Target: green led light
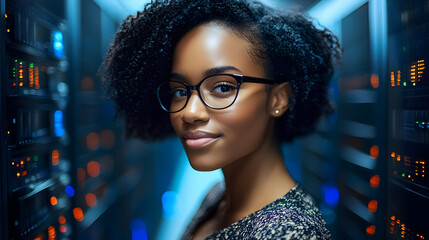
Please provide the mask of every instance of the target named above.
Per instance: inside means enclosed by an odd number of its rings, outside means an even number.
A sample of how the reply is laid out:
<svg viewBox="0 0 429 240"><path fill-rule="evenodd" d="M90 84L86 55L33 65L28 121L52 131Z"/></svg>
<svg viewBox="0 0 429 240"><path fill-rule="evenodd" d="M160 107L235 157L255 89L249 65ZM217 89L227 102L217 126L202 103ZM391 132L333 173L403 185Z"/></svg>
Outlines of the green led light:
<svg viewBox="0 0 429 240"><path fill-rule="evenodd" d="M15 58L15 62L18 62L17 58L16 60Z"/></svg>
<svg viewBox="0 0 429 240"><path fill-rule="evenodd" d="M36 163L39 159L37 155L34 156L34 161L36 161Z"/></svg>
<svg viewBox="0 0 429 240"><path fill-rule="evenodd" d="M22 65L24 63L22 61L18 64Z"/></svg>
<svg viewBox="0 0 429 240"><path fill-rule="evenodd" d="M405 173L404 174L403 172L402 177L405 177Z"/></svg>
<svg viewBox="0 0 429 240"><path fill-rule="evenodd" d="M29 67L30 65L30 68L33 68L33 63L30 63Z"/></svg>
<svg viewBox="0 0 429 240"><path fill-rule="evenodd" d="M422 122L423 126L425 123L426 122Z"/></svg>
<svg viewBox="0 0 429 240"><path fill-rule="evenodd" d="M416 125L417 124L420 122L416 121Z"/></svg>
<svg viewBox="0 0 429 240"><path fill-rule="evenodd" d="M12 69L15 70L15 68Z"/></svg>
<svg viewBox="0 0 429 240"><path fill-rule="evenodd" d="M414 86L417 84L413 83L413 87Z"/></svg>
<svg viewBox="0 0 429 240"><path fill-rule="evenodd" d="M406 82L403 82L403 86L406 86Z"/></svg>

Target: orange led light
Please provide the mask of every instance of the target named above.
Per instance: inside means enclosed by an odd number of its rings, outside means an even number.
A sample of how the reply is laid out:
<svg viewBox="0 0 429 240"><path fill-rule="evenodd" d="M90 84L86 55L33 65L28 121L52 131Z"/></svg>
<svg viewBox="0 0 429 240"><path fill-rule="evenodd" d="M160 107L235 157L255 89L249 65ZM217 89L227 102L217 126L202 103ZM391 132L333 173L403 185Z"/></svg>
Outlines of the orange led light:
<svg viewBox="0 0 429 240"><path fill-rule="evenodd" d="M370 202L369 200L368 206L368 210L373 213L375 213L377 210L378 206L378 202L375 200L371 200Z"/></svg>
<svg viewBox="0 0 429 240"><path fill-rule="evenodd" d="M52 226L51 225L48 229L48 239L50 240L54 240L56 237L56 231L54 227Z"/></svg>
<svg viewBox="0 0 429 240"><path fill-rule="evenodd" d="M35 88L38 89L40 88L39 71L39 67L36 66L34 69L34 74Z"/></svg>
<svg viewBox="0 0 429 240"><path fill-rule="evenodd" d="M373 225L371 225L366 228L366 233L369 235L374 235L375 233L376 227Z"/></svg>
<svg viewBox="0 0 429 240"><path fill-rule="evenodd" d="M379 78L377 74L372 74L371 77L371 86L374 88L378 88L379 86Z"/></svg>
<svg viewBox="0 0 429 240"><path fill-rule="evenodd" d="M61 216L58 218L58 222L61 224L65 224L66 222L66 220L64 216Z"/></svg>
<svg viewBox="0 0 429 240"><path fill-rule="evenodd" d="M379 149L377 145L373 145L372 147L371 145L370 152L371 158L376 159L378 158L379 154Z"/></svg>
<svg viewBox="0 0 429 240"><path fill-rule="evenodd" d="M34 85L34 69L31 67L28 68L29 74L29 87L33 87Z"/></svg>
<svg viewBox="0 0 429 240"><path fill-rule="evenodd" d="M50 199L51 206L52 204L53 206L57 204L57 198L54 196L53 195Z"/></svg>
<svg viewBox="0 0 429 240"><path fill-rule="evenodd" d="M44 235L40 234L35 238L33 239L35 240L43 240L43 236Z"/></svg>
<svg viewBox="0 0 429 240"><path fill-rule="evenodd" d="M401 161L401 156L399 155L397 155L396 159L398 160L396 161Z"/></svg>
<svg viewBox="0 0 429 240"><path fill-rule="evenodd" d="M8 34L10 31L10 29L7 29Z"/></svg>
<svg viewBox="0 0 429 240"><path fill-rule="evenodd" d="M9 18L8 17L7 13L4 14L5 18Z"/></svg>
<svg viewBox="0 0 429 240"><path fill-rule="evenodd" d="M81 208L77 207L78 208L74 208L73 211L73 215L76 220L80 222L83 221L84 217L83 212Z"/></svg>
<svg viewBox="0 0 429 240"><path fill-rule="evenodd" d="M378 175L373 175L370 179L370 183L371 187L376 188L379 186L380 180L380 176Z"/></svg>
<svg viewBox="0 0 429 240"><path fill-rule="evenodd" d="M58 149L57 151L56 149L52 151L52 164L53 166L57 166L59 163L59 154Z"/></svg>
<svg viewBox="0 0 429 240"><path fill-rule="evenodd" d="M401 77L401 73L398 69L397 74L397 84L395 84L399 86L400 85Z"/></svg>
<svg viewBox="0 0 429 240"><path fill-rule="evenodd" d="M97 133L93 132L92 132L87 135L86 140L88 150L97 150L99 146L100 142L99 135Z"/></svg>
<svg viewBox="0 0 429 240"><path fill-rule="evenodd" d="M89 163L88 161L87 167L87 171L89 176L93 177L97 177L100 173L100 164L96 161L90 161Z"/></svg>
<svg viewBox="0 0 429 240"><path fill-rule="evenodd" d="M22 175L18 172L17 174L16 174L18 178Z"/></svg>
<svg viewBox="0 0 429 240"><path fill-rule="evenodd" d="M86 204L90 207L92 207L96 205L97 201L95 194L91 193L87 193L89 194L86 194L85 198Z"/></svg>
<svg viewBox="0 0 429 240"><path fill-rule="evenodd" d="M67 230L65 226L63 225L61 225L59 229L61 233L65 233Z"/></svg>

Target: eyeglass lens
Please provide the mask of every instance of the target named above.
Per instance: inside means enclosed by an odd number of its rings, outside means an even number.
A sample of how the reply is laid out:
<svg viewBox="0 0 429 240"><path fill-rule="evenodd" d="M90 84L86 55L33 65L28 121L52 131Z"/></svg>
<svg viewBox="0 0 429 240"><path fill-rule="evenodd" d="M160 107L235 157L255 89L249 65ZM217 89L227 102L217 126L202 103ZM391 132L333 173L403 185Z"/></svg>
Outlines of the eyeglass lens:
<svg viewBox="0 0 429 240"><path fill-rule="evenodd" d="M205 104L212 108L225 108L231 105L234 101L236 97L238 89L238 82L234 77L226 75L217 75L204 79L200 86L200 95ZM158 97L161 104L164 109L170 112L174 112L179 111L184 108L191 94L188 87L183 83L175 81L170 81L161 85L158 89Z"/></svg>

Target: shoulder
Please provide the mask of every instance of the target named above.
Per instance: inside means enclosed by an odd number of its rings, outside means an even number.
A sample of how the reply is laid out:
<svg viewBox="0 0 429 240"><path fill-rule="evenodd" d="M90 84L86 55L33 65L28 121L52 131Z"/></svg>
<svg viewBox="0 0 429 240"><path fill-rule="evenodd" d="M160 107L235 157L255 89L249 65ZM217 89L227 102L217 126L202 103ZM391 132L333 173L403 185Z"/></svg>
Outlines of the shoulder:
<svg viewBox="0 0 429 240"><path fill-rule="evenodd" d="M298 185L283 197L279 199L263 211L253 217L255 217L252 231L254 232L255 239L332 239L331 235L321 214L310 195Z"/></svg>
<svg viewBox="0 0 429 240"><path fill-rule="evenodd" d="M321 219L292 209L284 209L282 210L278 209L268 211L261 215L257 221L257 224L253 230L255 239L330 239L332 238L330 233L326 226L325 222Z"/></svg>

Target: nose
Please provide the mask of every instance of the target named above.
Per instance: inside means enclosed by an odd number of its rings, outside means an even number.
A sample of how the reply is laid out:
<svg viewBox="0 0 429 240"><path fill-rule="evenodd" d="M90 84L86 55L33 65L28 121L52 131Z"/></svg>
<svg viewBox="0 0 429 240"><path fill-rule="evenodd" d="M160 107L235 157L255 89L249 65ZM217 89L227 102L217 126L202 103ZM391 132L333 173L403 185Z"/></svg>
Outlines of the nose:
<svg viewBox="0 0 429 240"><path fill-rule="evenodd" d="M191 95L188 102L186 106L182 111L182 119L183 121L191 124L199 122L204 122L209 120L209 115L207 111L207 106L203 103L198 94L197 91L193 90L192 92L191 90Z"/></svg>

